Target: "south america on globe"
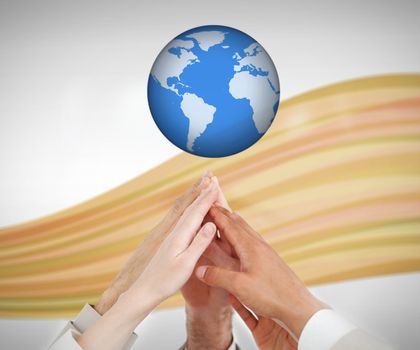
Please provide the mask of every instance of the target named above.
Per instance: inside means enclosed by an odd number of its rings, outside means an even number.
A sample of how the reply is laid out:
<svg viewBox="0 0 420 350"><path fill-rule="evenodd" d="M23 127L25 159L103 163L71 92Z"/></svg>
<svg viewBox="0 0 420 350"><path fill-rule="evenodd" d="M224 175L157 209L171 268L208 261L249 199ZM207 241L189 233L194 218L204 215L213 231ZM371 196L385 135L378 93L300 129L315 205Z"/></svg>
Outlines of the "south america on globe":
<svg viewBox="0 0 420 350"><path fill-rule="evenodd" d="M177 36L164 47L153 64L148 81L148 101L150 110L155 123L168 140L181 149L192 154L205 157L223 157L235 154L244 150L251 146L265 134L272 123L278 109L280 94L279 79L274 63L261 45L250 36L236 29L224 26L210 25L191 29Z"/></svg>

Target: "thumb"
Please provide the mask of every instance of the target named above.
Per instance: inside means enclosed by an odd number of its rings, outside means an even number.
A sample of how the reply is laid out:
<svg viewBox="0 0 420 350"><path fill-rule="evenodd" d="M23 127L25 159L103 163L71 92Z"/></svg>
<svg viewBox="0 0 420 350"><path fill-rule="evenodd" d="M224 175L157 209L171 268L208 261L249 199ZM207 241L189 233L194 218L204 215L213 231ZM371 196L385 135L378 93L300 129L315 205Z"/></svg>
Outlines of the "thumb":
<svg viewBox="0 0 420 350"><path fill-rule="evenodd" d="M226 290L232 294L236 294L236 290L238 289L238 285L237 281L241 278L240 274L241 273L214 266L201 266L196 269L196 275L198 279L211 286L216 287L222 288Z"/></svg>

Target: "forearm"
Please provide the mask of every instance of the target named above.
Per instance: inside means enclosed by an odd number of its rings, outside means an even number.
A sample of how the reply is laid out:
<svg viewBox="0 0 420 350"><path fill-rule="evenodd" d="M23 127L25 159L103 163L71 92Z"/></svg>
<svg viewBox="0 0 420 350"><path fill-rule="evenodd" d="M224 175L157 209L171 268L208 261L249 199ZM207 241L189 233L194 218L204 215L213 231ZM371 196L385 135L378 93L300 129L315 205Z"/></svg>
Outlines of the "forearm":
<svg viewBox="0 0 420 350"><path fill-rule="evenodd" d="M95 349L108 350L118 350L122 349L139 323L152 311L156 304L149 295L140 291L131 290L122 294L111 308L97 321L82 334L77 340L81 347L85 350Z"/></svg>
<svg viewBox="0 0 420 350"><path fill-rule="evenodd" d="M204 349L213 350L226 350L230 345L232 341L232 310L229 304L227 306L219 308L193 308L188 306L186 307L187 319L187 349L190 350Z"/></svg>
<svg viewBox="0 0 420 350"><path fill-rule="evenodd" d="M163 238L158 235L162 224L159 224L145 239L142 243L131 256L123 268L114 279L110 285L102 294L97 302L94 306L95 310L101 315L105 314L117 301L122 293L127 291L138 277L140 276L148 262L151 253L156 251Z"/></svg>

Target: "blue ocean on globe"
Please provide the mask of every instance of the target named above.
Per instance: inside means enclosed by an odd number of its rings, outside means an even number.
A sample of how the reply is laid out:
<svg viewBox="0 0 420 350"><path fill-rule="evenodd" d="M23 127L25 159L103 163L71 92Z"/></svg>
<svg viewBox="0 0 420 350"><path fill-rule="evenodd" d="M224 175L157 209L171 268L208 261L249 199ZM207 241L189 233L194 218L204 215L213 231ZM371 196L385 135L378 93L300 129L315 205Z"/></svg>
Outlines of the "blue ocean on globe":
<svg viewBox="0 0 420 350"><path fill-rule="evenodd" d="M194 28L179 35L165 46L156 59L152 67L148 82L148 97L149 107L155 123L168 140L181 149L192 154L205 157L222 157L232 155L245 150L259 140L266 132L272 123L278 109L280 94L279 79L274 63L261 45L248 35L236 29L224 26L213 25Z"/></svg>

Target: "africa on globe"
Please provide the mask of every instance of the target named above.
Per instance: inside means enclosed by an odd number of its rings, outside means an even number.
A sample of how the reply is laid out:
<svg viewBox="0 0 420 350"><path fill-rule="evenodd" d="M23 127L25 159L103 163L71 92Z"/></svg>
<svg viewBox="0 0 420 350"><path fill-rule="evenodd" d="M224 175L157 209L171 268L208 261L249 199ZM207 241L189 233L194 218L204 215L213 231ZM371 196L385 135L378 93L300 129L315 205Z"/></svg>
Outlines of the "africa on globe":
<svg viewBox="0 0 420 350"><path fill-rule="evenodd" d="M163 48L153 64L148 81L148 97L149 107L155 123L168 140L181 149L192 154L205 157L222 157L232 155L247 149L260 139L267 131L272 123L278 109L280 94L279 80L274 63L261 45L250 36L236 29L224 26L213 25L194 28L179 35Z"/></svg>

